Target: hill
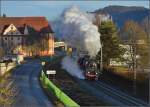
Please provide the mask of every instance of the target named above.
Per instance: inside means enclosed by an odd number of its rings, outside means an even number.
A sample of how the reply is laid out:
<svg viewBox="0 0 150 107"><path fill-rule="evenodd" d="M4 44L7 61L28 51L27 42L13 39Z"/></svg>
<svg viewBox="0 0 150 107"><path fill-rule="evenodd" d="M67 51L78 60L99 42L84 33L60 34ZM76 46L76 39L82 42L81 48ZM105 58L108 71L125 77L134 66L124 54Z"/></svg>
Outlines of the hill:
<svg viewBox="0 0 150 107"><path fill-rule="evenodd" d="M142 7L130 6L131 7L127 6L110 6L106 7L102 9L95 10L93 13L107 13L111 15L113 19L113 20L117 25L120 29L121 28L127 20L132 20L137 22L141 24L144 19L148 16L149 13L150 15L150 10L146 8Z"/></svg>

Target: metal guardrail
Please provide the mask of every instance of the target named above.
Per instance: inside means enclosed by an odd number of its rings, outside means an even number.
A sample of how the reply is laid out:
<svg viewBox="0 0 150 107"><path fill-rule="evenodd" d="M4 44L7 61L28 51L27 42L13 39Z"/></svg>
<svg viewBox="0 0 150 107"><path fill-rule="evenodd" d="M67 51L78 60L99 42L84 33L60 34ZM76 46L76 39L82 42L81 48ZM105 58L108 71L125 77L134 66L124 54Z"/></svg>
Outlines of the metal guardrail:
<svg viewBox="0 0 150 107"><path fill-rule="evenodd" d="M63 103L66 107L80 107L80 105L79 105L68 96L62 91L57 87L56 88L55 84L52 83L45 75L43 71L42 71L40 79L42 82L48 89L50 91Z"/></svg>

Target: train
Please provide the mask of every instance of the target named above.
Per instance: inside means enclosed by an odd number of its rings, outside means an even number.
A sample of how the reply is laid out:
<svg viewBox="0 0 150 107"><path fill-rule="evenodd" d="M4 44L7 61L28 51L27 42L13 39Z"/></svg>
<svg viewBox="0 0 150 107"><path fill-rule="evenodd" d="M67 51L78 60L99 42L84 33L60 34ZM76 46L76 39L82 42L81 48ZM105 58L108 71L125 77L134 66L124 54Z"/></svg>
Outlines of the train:
<svg viewBox="0 0 150 107"><path fill-rule="evenodd" d="M93 58L88 57L90 56L83 56L85 57L80 57L77 62L81 70L82 68L83 72L83 76L84 75L86 80L98 80L101 73L99 67L98 69L98 64L96 60Z"/></svg>
<svg viewBox="0 0 150 107"><path fill-rule="evenodd" d="M98 80L100 76L102 73L102 71L100 71L100 66L98 65L101 65L97 62L96 58L92 57L91 58L87 51L81 51L80 49L80 51L75 48L69 48L67 52L68 54L66 55L70 55L77 63L80 68L83 72L83 74L86 80Z"/></svg>

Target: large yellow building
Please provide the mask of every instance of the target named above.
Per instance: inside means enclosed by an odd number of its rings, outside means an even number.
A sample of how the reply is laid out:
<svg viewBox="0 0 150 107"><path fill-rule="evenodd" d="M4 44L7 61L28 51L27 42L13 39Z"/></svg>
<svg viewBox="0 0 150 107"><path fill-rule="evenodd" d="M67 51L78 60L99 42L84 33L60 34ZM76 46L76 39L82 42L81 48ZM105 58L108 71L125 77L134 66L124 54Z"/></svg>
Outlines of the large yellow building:
<svg viewBox="0 0 150 107"><path fill-rule="evenodd" d="M53 32L50 25L49 24L48 20L44 17L0 17L0 47L2 47L5 52L5 54L20 53L21 53L28 56L37 54L35 55L53 55L54 53L54 37ZM34 48L37 48L36 52L34 52L32 51L36 49ZM35 41L37 46L38 47L35 47Z"/></svg>

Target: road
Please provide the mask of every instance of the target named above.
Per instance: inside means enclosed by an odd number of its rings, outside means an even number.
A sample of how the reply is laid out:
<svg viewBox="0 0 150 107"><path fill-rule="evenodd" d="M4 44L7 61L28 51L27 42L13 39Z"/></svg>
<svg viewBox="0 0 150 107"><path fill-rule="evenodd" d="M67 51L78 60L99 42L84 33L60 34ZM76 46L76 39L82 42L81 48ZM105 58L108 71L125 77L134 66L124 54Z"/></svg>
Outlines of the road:
<svg viewBox="0 0 150 107"><path fill-rule="evenodd" d="M15 85L17 88L19 92L15 98L15 104L14 102L13 107L29 107L27 106L34 107L53 107L53 103L51 102L50 101L43 91L41 87L40 88L39 78L38 78L41 68L41 66L39 62L37 61L33 61L29 63L26 63L22 65L15 70L13 74L13 78L15 81Z"/></svg>

